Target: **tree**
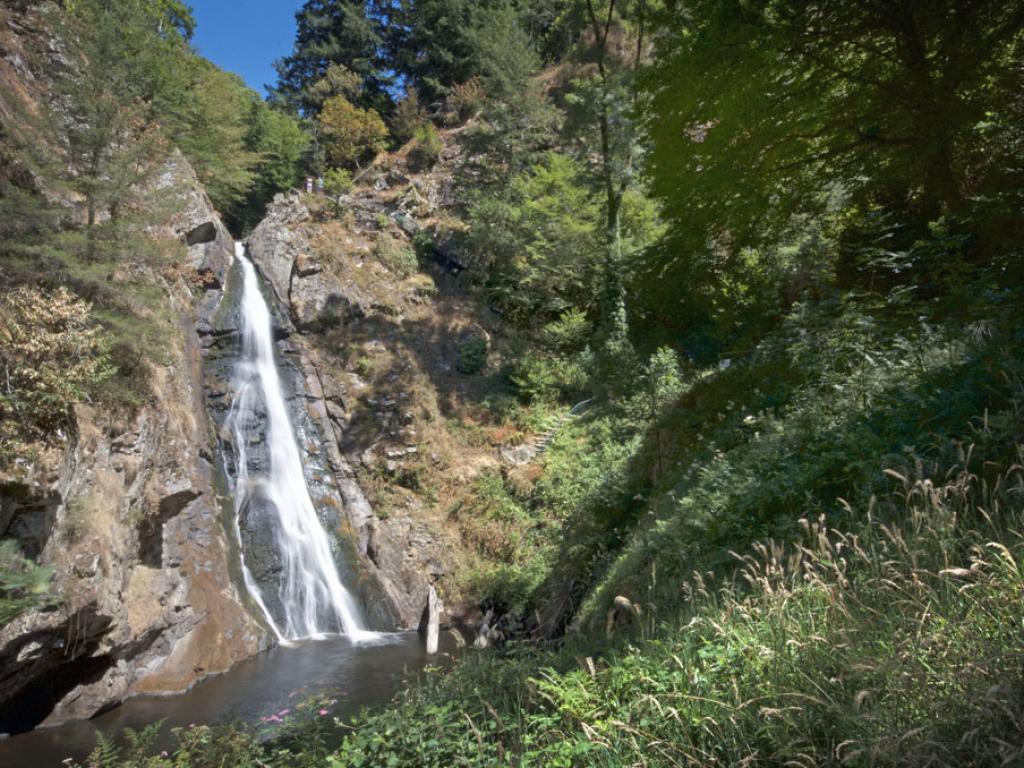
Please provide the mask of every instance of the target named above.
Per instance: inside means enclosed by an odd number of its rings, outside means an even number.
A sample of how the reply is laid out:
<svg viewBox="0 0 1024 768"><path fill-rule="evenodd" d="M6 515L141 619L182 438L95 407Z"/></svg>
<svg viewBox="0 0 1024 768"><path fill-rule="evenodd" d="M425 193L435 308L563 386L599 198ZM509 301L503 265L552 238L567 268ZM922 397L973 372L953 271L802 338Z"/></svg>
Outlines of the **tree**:
<svg viewBox="0 0 1024 768"><path fill-rule="evenodd" d="M323 141L327 161L333 166L342 167L353 167L368 156L381 151L385 148L388 134L386 126L378 113L371 109L362 109L354 105L342 96L336 96L326 102L318 118L319 129Z"/></svg>
<svg viewBox="0 0 1024 768"><path fill-rule="evenodd" d="M488 272L490 289L496 303L512 320L523 323L545 323L571 308L590 309L596 300L600 283L600 204L590 188L582 165L567 155L550 152L528 170L514 177L506 197L482 196L469 210L469 245L478 265Z"/></svg>
<svg viewBox="0 0 1024 768"><path fill-rule="evenodd" d="M94 259L101 239L113 246L119 223L141 205L142 184L155 173L170 147L152 121L152 104L163 94L171 59L187 52L178 26L167 31L166 4L137 0L78 0L57 19L57 37L67 56L50 60L53 99L37 123L45 136L29 136L22 146L35 148L35 164L42 174L83 201L86 240L85 256ZM47 156L45 146L58 148L57 156Z"/></svg>
<svg viewBox="0 0 1024 768"><path fill-rule="evenodd" d="M1022 0L895 0L887 2L695 0L662 18L658 58L647 83L652 102L648 125L653 142L654 189L679 232L693 233L691 240L748 243L757 236L775 236L795 211L820 208L825 185L841 186L855 201L902 210L922 223L960 208L971 188L996 170L982 155L984 144L979 129L1016 94L1020 76L1010 64L1020 53L1024 7Z"/></svg>
<svg viewBox="0 0 1024 768"><path fill-rule="evenodd" d="M242 205L229 211L228 219L234 230L244 232L257 225L264 215L267 206L275 195L296 185L299 178L302 162L310 142L310 137L295 118L257 98L252 92L246 119L249 128L244 142L246 150L258 158L253 171L255 180Z"/></svg>
<svg viewBox="0 0 1024 768"><path fill-rule="evenodd" d="M319 113L326 101L335 96L342 96L352 101L358 101L362 91L363 84L361 77L344 65L331 62L328 66L324 75L309 86L306 93L306 97L308 108L311 113Z"/></svg>
<svg viewBox="0 0 1024 768"><path fill-rule="evenodd" d="M240 206L256 181L260 152L250 139L251 132L250 121L257 98L238 76L219 69L206 60L195 57L188 62L191 72L188 105L184 113L179 115L175 125L169 126L174 142L188 158L216 207L227 214Z"/></svg>
<svg viewBox="0 0 1024 768"><path fill-rule="evenodd" d="M389 38L389 52L397 70L410 79L421 95L428 103L443 100L452 85L466 81L475 75L474 52L467 33L472 25L476 0L402 0L399 5L399 21ZM489 5L491 0L484 0L484 5Z"/></svg>
<svg viewBox="0 0 1024 768"><path fill-rule="evenodd" d="M455 85L481 76L492 95L511 96L540 63L524 26L522 9L513 0L404 0L397 15L399 22L390 28L388 41L392 66L410 80L427 102L443 100Z"/></svg>
<svg viewBox="0 0 1024 768"><path fill-rule="evenodd" d="M626 194L635 180L635 163L638 152L634 120L639 110L635 79L644 57L646 44L647 0L637 0L631 5L625 0L607 0L603 9L593 0L585 0L590 38L581 55L594 63L596 70L592 88L587 88L585 81L579 84L588 105L592 105L598 133L601 162L600 172L605 195L605 237L604 286L596 357L600 376L604 379L609 393L614 394L613 375L632 363L635 356L629 341L623 282L622 209ZM632 45L621 42L630 40L626 30L631 20L634 27Z"/></svg>
<svg viewBox="0 0 1024 768"><path fill-rule="evenodd" d="M276 63L279 84L271 91L272 100L307 115L315 114L327 100L316 88L331 71L331 65L340 66L357 77L360 83L358 95L338 92L331 95L344 95L361 107L385 110L390 103L388 92L392 80L384 54L388 3L366 2L362 0L307 0L296 16L298 28L293 54Z"/></svg>

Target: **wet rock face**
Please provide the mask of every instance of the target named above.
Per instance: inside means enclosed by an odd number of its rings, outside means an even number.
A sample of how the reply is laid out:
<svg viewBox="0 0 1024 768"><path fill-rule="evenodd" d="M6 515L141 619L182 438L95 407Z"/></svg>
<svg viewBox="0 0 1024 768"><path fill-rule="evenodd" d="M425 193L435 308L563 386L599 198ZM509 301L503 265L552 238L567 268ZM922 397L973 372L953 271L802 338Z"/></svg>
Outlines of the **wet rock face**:
<svg viewBox="0 0 1024 768"><path fill-rule="evenodd" d="M325 326L356 324L374 311L375 304L354 281L340 279L319 265L313 255L308 210L297 196L279 195L247 243L251 259L270 288L280 327L291 326L293 332L279 344L282 375L293 395L289 405L300 440L308 485L315 505L328 530L338 533L336 555L344 583L353 591L373 629L419 628L430 585L444 569L442 547L425 524L393 513L385 521L376 517L359 486L353 469L341 450L348 416L343 382L326 379L307 337L321 332ZM373 201L363 201L357 210L363 210Z"/></svg>
<svg viewBox="0 0 1024 768"><path fill-rule="evenodd" d="M24 553L53 568L55 603L0 627L0 734L92 716L134 694L182 692L209 674L221 672L267 646L267 630L249 613L225 524L230 522L216 489L213 443L199 373L200 341L213 333L209 308L217 305L234 246L188 164L178 154L156 184L179 195L178 212L153 235L185 242L188 233L209 222L214 238L188 248L188 265L211 276L198 297L175 287L171 302L180 319L178 331L165 341L169 365L152 370L154 404L141 409L132 423L111 428L109 417L84 406L76 408L76 429L63 450L41 459L30 481L17 483L0 478L0 537L16 539Z"/></svg>
<svg viewBox="0 0 1024 768"><path fill-rule="evenodd" d="M267 608L280 627L284 624L284 609L280 602L278 590L272 587L278 583L284 568L276 543L279 532L279 519L277 510L273 502L257 493L246 500L239 513L239 524L241 535L241 541L246 563L254 579L261 587L262 597Z"/></svg>
<svg viewBox="0 0 1024 768"><path fill-rule="evenodd" d="M282 312L276 297L275 279L280 280L282 271L268 273L257 263L271 311L277 348L276 357L290 419L298 441L307 487L320 520L331 539L336 563L343 583L354 594L371 629L392 630L406 625L372 563L362 554L357 534L371 512L334 443L320 381L305 355L287 313ZM219 456L230 485L237 474L238 449L227 423L234 393L233 380L236 364L242 352L241 293L242 272L236 265L227 272L219 303L210 310L203 342L203 381L210 417L218 437ZM281 565L275 544L276 516L271 501L257 496L249 499L240 511L238 523L246 563L272 616L278 620L283 614L277 595ZM258 411L246 434L248 471L255 476L267 472L265 420Z"/></svg>

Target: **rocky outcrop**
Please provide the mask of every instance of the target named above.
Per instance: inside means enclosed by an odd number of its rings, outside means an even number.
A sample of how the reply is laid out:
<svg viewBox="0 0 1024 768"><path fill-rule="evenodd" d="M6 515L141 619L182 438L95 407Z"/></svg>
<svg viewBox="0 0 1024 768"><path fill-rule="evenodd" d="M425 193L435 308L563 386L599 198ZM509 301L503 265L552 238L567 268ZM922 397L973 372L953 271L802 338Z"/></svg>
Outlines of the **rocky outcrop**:
<svg viewBox="0 0 1024 768"><path fill-rule="evenodd" d="M328 401L315 367L310 362L287 314L281 311L276 301L270 301L278 350L278 368L286 394L289 413L302 456L306 483L323 526L333 537L335 559L343 582L356 596L372 629L390 630L407 625L396 607L400 597L364 556L365 544L363 532L373 515L349 467L338 450L328 413ZM230 429L225 428L231 405L233 370L242 346L240 306L242 271L236 266L228 273L226 285L210 319L203 341L204 377L209 412L218 436L218 448L229 476L235 470L237 452ZM280 566L272 539L273 526L264 519L266 510L257 498L239 513L240 534L248 568L260 586L275 585ZM266 459L265 440L255 433L250 439L248 458L250 471L260 472ZM277 588L261 590L272 614L280 614L280 607L274 604Z"/></svg>
<svg viewBox="0 0 1024 768"><path fill-rule="evenodd" d="M289 337L281 343L286 376L291 367L292 392L304 396L303 408L293 408L294 421L300 432L320 438L309 441L317 450L308 451L305 457L309 487L326 500L328 510L334 497L339 500L343 524L337 528L351 561L341 569L354 569L361 575L353 581L366 613L378 622L390 613L393 628L419 628L430 585L444 570L443 545L429 525L404 514L389 514L385 520L375 514L360 488L349 457L342 452L350 406L347 384L325 373L311 339L323 331L326 319L333 328L381 312L380 298L357 281L360 246L354 239L348 243L353 256L343 264L320 265L312 239L318 235L306 207L297 195L282 195L274 202L266 218L247 240L250 257L272 290L280 318L280 333ZM416 454L416 447L402 447L402 455ZM383 282L377 289L390 291L391 285Z"/></svg>
<svg viewBox="0 0 1024 768"><path fill-rule="evenodd" d="M200 278L194 295L181 280L170 288L169 302L178 318L177 333L166 339L167 364L152 370L153 404L142 407L130 424L118 424L90 407L79 407L64 451L47 457L17 480L0 484L0 536L17 539L25 553L54 568L55 605L23 616L0 629L0 734L92 716L134 694L179 692L267 646L267 632L247 609L230 531L230 512L219 489L200 371L200 338L210 331L210 307L216 306L231 262L232 242L186 161L176 154L157 183L180 197L173 220L153 230L153 235L181 241L183 265ZM185 238L202 226L207 231L187 247Z"/></svg>

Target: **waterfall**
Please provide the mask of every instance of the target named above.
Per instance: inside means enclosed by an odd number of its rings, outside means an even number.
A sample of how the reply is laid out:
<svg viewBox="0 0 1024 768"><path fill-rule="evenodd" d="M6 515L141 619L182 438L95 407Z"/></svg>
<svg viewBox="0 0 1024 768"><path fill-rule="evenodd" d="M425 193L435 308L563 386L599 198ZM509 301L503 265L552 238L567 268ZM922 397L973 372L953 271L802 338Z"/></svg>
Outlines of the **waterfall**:
<svg viewBox="0 0 1024 768"><path fill-rule="evenodd" d="M243 546L242 563L246 587L281 641L316 638L339 632L359 641L378 636L366 630L353 598L340 581L328 536L317 515L306 484L296 436L289 417L275 360L270 311L260 291L258 276L241 243L236 245L236 253L244 278L241 306L243 349L234 371L234 397L226 424L234 438L236 463L234 495L236 524L246 510L258 509L262 514L259 523L271 528L277 594L265 581L261 588L247 564ZM276 620L267 602L280 606Z"/></svg>

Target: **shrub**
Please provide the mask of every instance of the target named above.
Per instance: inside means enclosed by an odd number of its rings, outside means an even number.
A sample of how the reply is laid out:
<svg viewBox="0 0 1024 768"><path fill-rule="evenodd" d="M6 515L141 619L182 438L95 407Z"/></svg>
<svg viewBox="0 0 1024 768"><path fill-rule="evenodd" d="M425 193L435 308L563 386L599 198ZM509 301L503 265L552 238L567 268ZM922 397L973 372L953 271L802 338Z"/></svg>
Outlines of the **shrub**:
<svg viewBox="0 0 1024 768"><path fill-rule="evenodd" d="M350 192L353 186L352 176L348 170L339 168L332 168L325 173L324 182L324 191L330 196L336 198L341 196Z"/></svg>
<svg viewBox="0 0 1024 768"><path fill-rule="evenodd" d="M414 250L410 245L386 234L380 234L375 241L374 254L379 261L390 270L403 277L411 275L418 270L418 261Z"/></svg>
<svg viewBox="0 0 1024 768"><path fill-rule="evenodd" d="M109 339L94 320L91 305L62 287L50 292L22 286L0 297L0 365L4 384L0 391L0 462L7 458L21 441L52 440L58 429L67 428L70 405L86 398L114 373L109 354Z"/></svg>
<svg viewBox="0 0 1024 768"><path fill-rule="evenodd" d="M344 169L334 168L327 171L324 178L324 191L328 197L332 199L334 215L338 216L342 213L341 196L351 191L353 184L350 172Z"/></svg>
<svg viewBox="0 0 1024 768"><path fill-rule="evenodd" d="M437 162L443 149L443 145L436 127L431 123L426 123L415 131L415 142L409 153L409 162L415 170L428 170Z"/></svg>
<svg viewBox="0 0 1024 768"><path fill-rule="evenodd" d="M468 375L476 374L484 369L487 365L489 344L486 338L481 335L474 335L461 341L457 346L457 352L456 369L461 373Z"/></svg>
<svg viewBox="0 0 1024 768"><path fill-rule="evenodd" d="M581 356L572 357L544 354L532 351L521 356L512 373L510 379L523 399L529 402L544 402L583 392L589 378Z"/></svg>
<svg viewBox="0 0 1024 768"><path fill-rule="evenodd" d="M451 111L455 113L460 121L465 121L476 115L483 107L486 96L486 90L480 77L473 77L465 82L452 87L451 92L447 99L447 105Z"/></svg>
<svg viewBox="0 0 1024 768"><path fill-rule="evenodd" d="M559 319L546 325L542 332L542 338L546 346L558 352L565 353L573 353L581 351L586 346L591 334L591 325L585 314L576 308L570 308L561 314Z"/></svg>

